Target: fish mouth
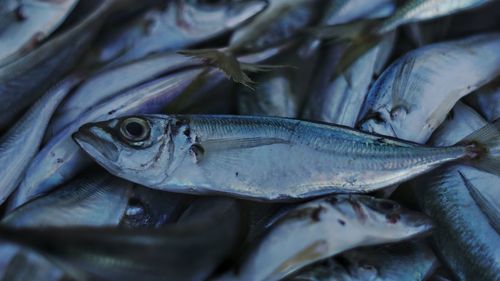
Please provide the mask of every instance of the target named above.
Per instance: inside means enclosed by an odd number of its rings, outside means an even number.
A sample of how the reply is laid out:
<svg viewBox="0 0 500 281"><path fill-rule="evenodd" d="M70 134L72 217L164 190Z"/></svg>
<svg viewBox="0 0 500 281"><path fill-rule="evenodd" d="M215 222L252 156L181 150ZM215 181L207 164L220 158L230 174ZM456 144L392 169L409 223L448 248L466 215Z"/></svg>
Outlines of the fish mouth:
<svg viewBox="0 0 500 281"><path fill-rule="evenodd" d="M109 135L97 133L101 129L88 125L84 125L76 132L72 136L76 143L88 154L98 162L103 164L109 162L104 159L114 162L118 161L119 153L118 147L111 140Z"/></svg>

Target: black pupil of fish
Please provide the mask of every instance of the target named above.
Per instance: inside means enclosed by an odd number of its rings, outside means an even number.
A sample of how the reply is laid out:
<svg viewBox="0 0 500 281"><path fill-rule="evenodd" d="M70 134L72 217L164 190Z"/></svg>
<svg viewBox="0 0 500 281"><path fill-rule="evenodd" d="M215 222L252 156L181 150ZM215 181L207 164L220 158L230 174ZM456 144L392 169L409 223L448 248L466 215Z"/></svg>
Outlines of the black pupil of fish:
<svg viewBox="0 0 500 281"><path fill-rule="evenodd" d="M137 138L142 137L145 131L144 125L138 122L130 122L126 124L125 129L128 134L133 137Z"/></svg>

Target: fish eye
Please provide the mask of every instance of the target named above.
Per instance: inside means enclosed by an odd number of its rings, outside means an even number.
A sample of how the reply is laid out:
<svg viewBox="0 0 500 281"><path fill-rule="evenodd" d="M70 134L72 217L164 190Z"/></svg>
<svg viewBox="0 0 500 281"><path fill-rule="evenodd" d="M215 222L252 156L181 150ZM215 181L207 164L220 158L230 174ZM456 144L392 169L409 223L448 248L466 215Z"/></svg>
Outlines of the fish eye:
<svg viewBox="0 0 500 281"><path fill-rule="evenodd" d="M150 131L150 127L148 122L144 119L135 117L131 117L124 120L121 125L120 130L121 136L128 141L135 142L139 142L143 141L149 137Z"/></svg>
<svg viewBox="0 0 500 281"><path fill-rule="evenodd" d="M400 208L400 205L397 203L392 201L386 200L379 200L378 203L378 207L383 210L388 211L392 211L396 210Z"/></svg>

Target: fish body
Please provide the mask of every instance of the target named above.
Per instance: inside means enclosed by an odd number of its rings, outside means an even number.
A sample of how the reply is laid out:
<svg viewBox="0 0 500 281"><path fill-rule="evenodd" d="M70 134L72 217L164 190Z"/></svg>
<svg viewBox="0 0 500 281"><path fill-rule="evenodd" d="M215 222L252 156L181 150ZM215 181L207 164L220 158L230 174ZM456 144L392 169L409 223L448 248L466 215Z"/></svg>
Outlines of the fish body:
<svg viewBox="0 0 500 281"><path fill-rule="evenodd" d="M432 148L380 137L338 126L274 117L198 115L140 115L120 118L99 123L85 125L73 136L79 145L95 160L114 175L156 189L186 193L200 194L223 193L254 199L279 200L304 198L334 192L368 192L407 180L449 162L469 159L474 154L466 144L442 148ZM498 131L491 126L490 141L494 147Z"/></svg>
<svg viewBox="0 0 500 281"><path fill-rule="evenodd" d="M234 275L234 279L229 278L229 274L219 280L240 280L244 281L255 280L279 280L310 264L353 248L364 246L395 242L426 234L431 228L430 220L426 216L403 208L393 201L360 195L336 195L302 204L290 211L275 222L263 238L250 252Z"/></svg>
<svg viewBox="0 0 500 281"><path fill-rule="evenodd" d="M438 261L431 249L425 242L420 241L416 242L406 242L375 247L367 247L348 251L323 261L313 264L306 268L289 280L298 281L421 281L426 280L437 267Z"/></svg>
<svg viewBox="0 0 500 281"><path fill-rule="evenodd" d="M359 126L364 131L390 136L419 143L425 143L432 133L444 120L446 116L458 99L472 92L476 89L487 83L500 73L500 57L497 51L500 46L500 34L484 34L466 38L461 40L434 44L417 49L408 53L390 65L371 87L359 116ZM448 71L453 68L457 71Z"/></svg>
<svg viewBox="0 0 500 281"><path fill-rule="evenodd" d="M135 112L159 112L172 100L184 91L187 86L200 74L202 70L194 69L157 79L123 93L89 110L51 139L35 157L29 167L24 178L10 203L10 209L14 208L33 198L50 190L60 184L66 182L91 163L90 159L78 147L71 138L71 134L76 131L81 125L94 120L102 120Z"/></svg>
<svg viewBox="0 0 500 281"><path fill-rule="evenodd" d="M186 1L176 0L162 5L165 7L155 7L145 12L136 19L113 30L96 47L95 53L97 62L105 63L120 64L143 58L150 54L155 53L181 49L216 37L230 31L248 20L263 11L267 5L265 1L260 0L240 1L228 1L221 3L213 3L205 1Z"/></svg>
<svg viewBox="0 0 500 281"><path fill-rule="evenodd" d="M498 79L482 87L472 94L466 97L465 101L475 109L489 122L493 122L500 117L500 79Z"/></svg>
<svg viewBox="0 0 500 281"><path fill-rule="evenodd" d="M391 31L404 24L427 20L452 14L474 8L493 2L492 0L411 0L405 2L402 6L397 9L393 15L386 19L378 29L379 34Z"/></svg>
<svg viewBox="0 0 500 281"><path fill-rule="evenodd" d="M130 229L105 227L99 228L94 227L38 228L10 228L3 226L0 232L1 240L8 240L43 254L63 268L69 275L78 280L163 280L174 281L205 280L212 272L229 254L236 241L239 222L239 209L237 203L228 199L212 200L212 208L203 208L203 214L193 213L181 223L169 225L156 229Z"/></svg>
<svg viewBox="0 0 500 281"><path fill-rule="evenodd" d="M20 113L36 100L54 83L60 80L65 73L76 63L79 56L83 53L93 37L99 29L111 9L113 0L95 1L81 1L82 11L74 14L78 20L60 33L25 55L8 64L0 66L0 128L4 128L13 123Z"/></svg>
<svg viewBox="0 0 500 281"><path fill-rule="evenodd" d="M15 189L23 178L24 174L32 159L38 151L44 134L52 115L59 104L70 91L80 80L78 77L69 77L53 87L32 106L0 139L0 159L2 168L0 171L0 204L2 204Z"/></svg>
<svg viewBox="0 0 500 281"><path fill-rule="evenodd" d="M365 17L369 18L384 17L390 15L395 9L394 1L390 0L381 0L369 1L369 2L361 0L333 0L329 5L325 13L322 23L330 25L346 23L359 19L365 18Z"/></svg>
<svg viewBox="0 0 500 281"><path fill-rule="evenodd" d="M52 33L67 17L78 2L78 0L50 1L42 1L38 0L26 1L5 0L0 3L0 66L4 65L12 61L35 48L42 41Z"/></svg>

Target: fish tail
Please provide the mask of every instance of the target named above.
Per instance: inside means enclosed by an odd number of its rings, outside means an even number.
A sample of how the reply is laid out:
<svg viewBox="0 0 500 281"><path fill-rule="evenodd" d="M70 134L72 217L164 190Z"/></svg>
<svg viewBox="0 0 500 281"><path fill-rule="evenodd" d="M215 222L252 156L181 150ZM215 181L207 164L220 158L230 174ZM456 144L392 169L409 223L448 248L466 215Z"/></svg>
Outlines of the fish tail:
<svg viewBox="0 0 500 281"><path fill-rule="evenodd" d="M492 123L485 126L466 137L458 144L460 144L465 146L467 158L467 164L490 173L500 176L500 119L498 119Z"/></svg>

